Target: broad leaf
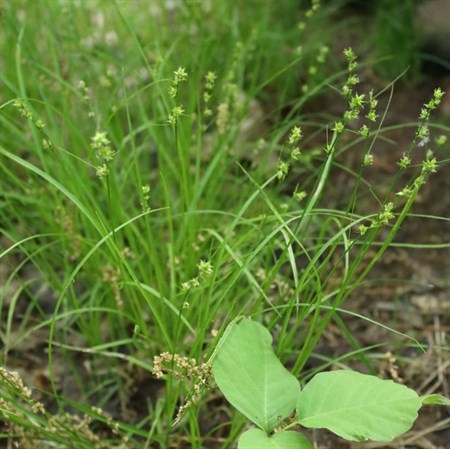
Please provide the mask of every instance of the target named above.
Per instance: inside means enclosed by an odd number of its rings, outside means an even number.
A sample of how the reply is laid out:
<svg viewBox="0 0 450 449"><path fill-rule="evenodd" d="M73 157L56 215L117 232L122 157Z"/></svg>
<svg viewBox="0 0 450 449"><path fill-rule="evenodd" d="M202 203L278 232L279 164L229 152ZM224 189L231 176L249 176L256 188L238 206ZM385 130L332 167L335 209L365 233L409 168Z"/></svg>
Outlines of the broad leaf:
<svg viewBox="0 0 450 449"><path fill-rule="evenodd" d="M442 395L436 394L432 394L430 395L422 396L421 399L423 404L430 404L439 405L450 406L450 399Z"/></svg>
<svg viewBox="0 0 450 449"><path fill-rule="evenodd" d="M421 406L422 400L413 390L389 380L382 380L374 376L366 375L351 371L342 370L318 374L309 382L299 396L297 408L297 417L300 424L309 428L326 428L338 435L349 440L362 441L366 440L389 441L409 430L417 417L417 412Z"/></svg>
<svg viewBox="0 0 450 449"><path fill-rule="evenodd" d="M274 352L272 346L272 337L266 328L250 319L244 319L240 323L228 328L219 344L212 365L215 381L229 402L250 420L266 432L270 432L294 411L300 387L297 379L284 368Z"/></svg>
<svg viewBox="0 0 450 449"><path fill-rule="evenodd" d="M303 434L291 431L281 431L269 437L265 432L259 429L250 429L242 434L238 443L238 449L315 449L309 441Z"/></svg>

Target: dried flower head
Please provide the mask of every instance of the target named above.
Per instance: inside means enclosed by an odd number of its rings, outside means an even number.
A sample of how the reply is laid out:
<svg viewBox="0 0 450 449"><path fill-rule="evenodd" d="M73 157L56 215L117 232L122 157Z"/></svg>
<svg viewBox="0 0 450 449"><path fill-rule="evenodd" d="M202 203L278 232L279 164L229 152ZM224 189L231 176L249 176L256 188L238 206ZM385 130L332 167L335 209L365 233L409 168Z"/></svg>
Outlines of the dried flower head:
<svg viewBox="0 0 450 449"><path fill-rule="evenodd" d="M179 407L177 415L175 419L175 423L179 421L186 409L194 405L200 400L202 392L204 388L209 389L212 376L211 369L211 365L207 363L202 363L198 364L195 359L182 356L178 354L172 354L165 352L153 358L153 373L157 378L161 378L165 375L170 375L182 382L187 382L191 384L191 389L189 397L187 401Z"/></svg>

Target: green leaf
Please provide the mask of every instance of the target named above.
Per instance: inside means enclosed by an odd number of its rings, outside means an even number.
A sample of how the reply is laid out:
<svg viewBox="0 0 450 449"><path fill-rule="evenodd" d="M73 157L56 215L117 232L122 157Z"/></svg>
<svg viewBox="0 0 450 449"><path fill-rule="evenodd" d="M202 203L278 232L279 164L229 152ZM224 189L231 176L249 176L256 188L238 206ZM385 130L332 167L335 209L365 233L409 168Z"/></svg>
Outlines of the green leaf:
<svg viewBox="0 0 450 449"><path fill-rule="evenodd" d="M421 399L423 404L430 404L439 405L450 406L450 399L442 395L436 394L432 394L430 395L422 396Z"/></svg>
<svg viewBox="0 0 450 449"><path fill-rule="evenodd" d="M417 416L417 412L421 406L422 400L413 390L389 380L383 380L376 377L351 371L342 370L318 374L309 382L299 396L297 408L298 423L309 428L326 428L345 439L357 441L371 440L380 441L391 441L411 428Z"/></svg>
<svg viewBox="0 0 450 449"><path fill-rule="evenodd" d="M238 449L315 449L309 441L303 434L291 431L281 431L269 437L265 432L259 429L250 429L242 434L238 443Z"/></svg>
<svg viewBox="0 0 450 449"><path fill-rule="evenodd" d="M216 383L229 402L250 420L266 432L270 432L294 411L300 387L296 378L285 369L275 354L272 347L272 337L266 328L250 319L244 319L238 324L234 324L231 330L227 329L223 338L218 345L218 349L212 364L212 368Z"/></svg>

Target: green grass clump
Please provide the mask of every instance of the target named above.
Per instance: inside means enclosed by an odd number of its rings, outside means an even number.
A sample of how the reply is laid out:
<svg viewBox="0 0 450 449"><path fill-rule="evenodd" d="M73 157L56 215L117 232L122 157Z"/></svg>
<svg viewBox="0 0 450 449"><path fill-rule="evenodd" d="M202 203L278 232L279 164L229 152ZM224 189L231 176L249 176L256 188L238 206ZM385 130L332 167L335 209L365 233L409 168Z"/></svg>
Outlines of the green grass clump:
<svg viewBox="0 0 450 449"><path fill-rule="evenodd" d="M439 88L414 124L411 142L388 189L380 196L365 179L365 171L376 156L376 142L386 132L378 102L385 92L360 92L356 57L349 48L344 52L348 67L328 55L333 26L327 21L332 7L300 9L297 2L180 1L176 2L29 1L8 1L2 8L4 30L0 37L2 59L0 120L2 261L8 269L0 300L2 363L7 368L30 343L45 371L40 402L32 398L11 369L0 372L0 413L6 426L1 437L16 441L72 448L123 447L203 447L219 437L221 427L227 425L227 436L221 447L229 447L243 426L242 418L226 410L221 422L205 419L205 413L219 414L207 395L208 359L226 324L240 314L251 315L277 334L278 354L290 361L296 376L312 375L302 371L330 319L335 320L371 370L371 364L336 313L391 244L427 177L441 165L439 154L450 128L442 126L436 142L430 115L442 98ZM306 115L305 104L326 90L336 92L344 113L328 123ZM133 393L140 378L151 386L149 394L138 394L143 411L130 417ZM333 176L340 171L348 171L352 182L340 188L340 201L332 201L337 188ZM345 167L342 162L350 151L357 153L358 167ZM359 201L372 204L372 213L364 212ZM157 384L152 372L166 379L165 385ZM416 144L430 140L429 153Z"/></svg>

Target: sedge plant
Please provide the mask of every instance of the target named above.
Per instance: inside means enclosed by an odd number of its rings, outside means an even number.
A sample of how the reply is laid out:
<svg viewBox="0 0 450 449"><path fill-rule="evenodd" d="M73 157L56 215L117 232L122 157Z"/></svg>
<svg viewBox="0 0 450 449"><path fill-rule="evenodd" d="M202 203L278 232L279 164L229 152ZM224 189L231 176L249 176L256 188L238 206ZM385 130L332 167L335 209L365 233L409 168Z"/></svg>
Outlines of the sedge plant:
<svg viewBox="0 0 450 449"><path fill-rule="evenodd" d="M333 320L350 340L350 333L338 316L346 299L357 289L392 242L418 193L433 172L445 164L440 156L448 127L441 127L443 137L436 143L431 115L443 95L438 89L415 123L411 146L401 159L397 176L369 214L358 209L358 199L369 191L363 175L376 156L375 142L385 131L377 102L385 92L359 92L356 57L349 48L345 53L348 67L329 76L326 70L330 53L326 41L308 42L308 26L314 24L314 37L326 35L316 24L326 22L326 10L315 0L303 13L294 2L271 3L195 2L70 2L12 1L4 6L6 29L0 38L5 62L1 76L0 139L2 262L7 269L0 296L1 330L0 412L5 424L0 437L17 443L89 449L101 447L170 447L181 444L200 449L229 423L230 431L222 447L230 447L246 422L237 413L210 425L207 396L213 383L208 353L228 342L220 339L227 323L244 314L260 318L271 333L277 333L277 354L292 361L292 374L299 379L329 321ZM347 168L354 182L342 209L327 202L335 171L341 169L339 157L352 149L344 138L351 133L363 148L359 169ZM332 84L347 112L328 126L306 117L304 106ZM36 399L28 390L17 357L34 366ZM373 369L364 348L354 347L369 370ZM428 138L431 153L415 147ZM309 137L321 135L321 145L308 144ZM302 72L303 85L299 85L297 73Z"/></svg>

